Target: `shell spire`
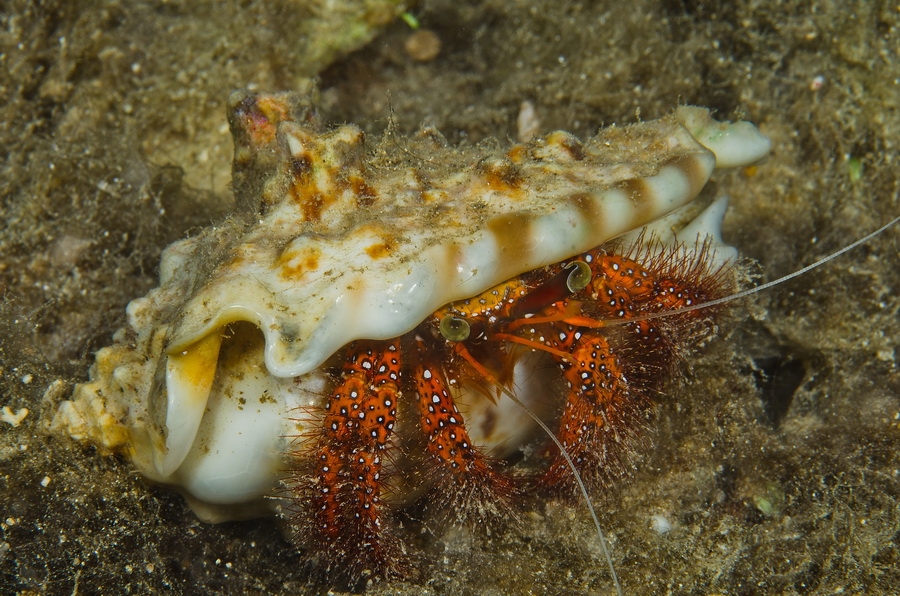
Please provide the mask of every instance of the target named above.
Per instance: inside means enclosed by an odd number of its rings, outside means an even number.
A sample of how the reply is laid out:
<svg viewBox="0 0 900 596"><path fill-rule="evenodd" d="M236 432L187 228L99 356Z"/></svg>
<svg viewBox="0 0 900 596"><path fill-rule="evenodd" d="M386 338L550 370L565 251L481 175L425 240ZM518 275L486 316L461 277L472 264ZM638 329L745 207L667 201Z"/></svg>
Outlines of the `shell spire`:
<svg viewBox="0 0 900 596"><path fill-rule="evenodd" d="M264 212L272 198L265 193L265 183L272 171L280 167L283 160L283 153L279 148L276 138L279 124L286 121L303 123L312 129L319 125L315 107L316 86L309 84L304 92L259 95L246 91L237 91L230 96L228 102L228 120L235 147L232 171L232 186L237 204L242 211Z"/></svg>

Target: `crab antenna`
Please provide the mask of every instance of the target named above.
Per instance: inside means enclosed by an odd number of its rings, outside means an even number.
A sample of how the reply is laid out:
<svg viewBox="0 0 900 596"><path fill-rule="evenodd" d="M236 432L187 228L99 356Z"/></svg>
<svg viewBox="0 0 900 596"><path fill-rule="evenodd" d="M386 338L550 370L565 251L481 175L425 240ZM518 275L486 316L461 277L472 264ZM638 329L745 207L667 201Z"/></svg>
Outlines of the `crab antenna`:
<svg viewBox="0 0 900 596"><path fill-rule="evenodd" d="M611 556L606 538L585 485L569 454L550 428L508 388L500 386L502 393L508 397L536 422L539 426L555 444L571 470L591 516L600 541L601 548L609 568L616 591L617 596L623 596L623 591L619 582Z"/></svg>
<svg viewBox="0 0 900 596"><path fill-rule="evenodd" d="M607 327L657 319L676 315L711 307L752 295L783 283L802 275L852 250L874 238L900 221L900 215L876 230L833 253L826 256L796 271L771 281L747 289L728 296L676 309L656 312L630 318L603 321L603 326Z"/></svg>

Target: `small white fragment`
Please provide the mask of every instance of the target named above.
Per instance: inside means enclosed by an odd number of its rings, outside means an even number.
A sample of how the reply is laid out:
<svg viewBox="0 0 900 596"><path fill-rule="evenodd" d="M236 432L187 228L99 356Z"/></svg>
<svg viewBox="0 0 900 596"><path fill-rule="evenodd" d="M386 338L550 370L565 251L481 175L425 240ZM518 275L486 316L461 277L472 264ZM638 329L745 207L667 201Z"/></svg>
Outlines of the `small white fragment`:
<svg viewBox="0 0 900 596"><path fill-rule="evenodd" d="M664 516L660 514L656 514L650 517L651 527L658 535L663 535L672 530L672 523Z"/></svg>
<svg viewBox="0 0 900 596"><path fill-rule="evenodd" d="M18 427L24 419L28 416L29 412L28 408L22 408L14 413L8 406L3 406L2 411L0 411L0 419L14 427Z"/></svg>
<svg viewBox="0 0 900 596"><path fill-rule="evenodd" d="M26 385L30 384L33 380L33 375L29 373L27 373L21 377L21 382Z"/></svg>
<svg viewBox="0 0 900 596"><path fill-rule="evenodd" d="M45 488L50 484L51 480L50 476L46 476L41 480L40 485Z"/></svg>
<svg viewBox="0 0 900 596"><path fill-rule="evenodd" d="M526 100L521 103L517 119L517 136L519 142L526 143L530 141L538 135L540 128L540 120L537 114L536 108L532 102Z"/></svg>

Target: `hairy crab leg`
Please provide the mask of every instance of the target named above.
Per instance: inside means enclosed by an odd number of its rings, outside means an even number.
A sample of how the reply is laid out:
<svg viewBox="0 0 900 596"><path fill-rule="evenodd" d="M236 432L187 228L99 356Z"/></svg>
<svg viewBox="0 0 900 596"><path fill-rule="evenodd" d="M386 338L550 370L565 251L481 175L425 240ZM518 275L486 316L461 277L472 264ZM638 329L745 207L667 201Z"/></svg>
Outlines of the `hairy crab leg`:
<svg viewBox="0 0 900 596"><path fill-rule="evenodd" d="M555 335L548 335L547 341L554 347L568 351L571 355L565 360L558 361L569 389L565 406L559 424L557 436L571 458L587 486L596 488L624 472L622 458L632 446L628 443L644 428L641 419L651 403L644 387L631 377L626 356L615 349L605 337L567 325L563 327L555 324ZM538 480L539 485L575 492L573 472L561 455L555 455L551 464Z"/></svg>
<svg viewBox="0 0 900 596"><path fill-rule="evenodd" d="M677 346L703 329L698 317L674 316L662 322L640 321L598 331L609 320L628 320L649 312L674 309L717 297L725 293L727 268L715 268L707 248L702 244L694 258L678 260L674 258L680 247L653 252L648 248L634 248L631 255L617 255L598 249L585 254L584 259L591 267L591 278L582 291L574 292L570 299L553 304L534 317L536 324L524 330L535 341L541 341L562 370L570 391L559 425L558 436L587 484L597 488L624 472L623 458L634 446L629 444L639 435L652 403L651 394L658 390L662 373L674 364ZM572 470L558 455L539 481L542 486L572 487ZM580 304L584 314L571 317L571 303ZM566 354L563 359L556 355L560 351Z"/></svg>
<svg viewBox="0 0 900 596"><path fill-rule="evenodd" d="M397 569L397 544L383 524L380 501L383 484L382 472L385 452L395 424L400 377L400 354L397 342L359 341L349 345L340 380L329 398L316 454L317 465L311 502L315 536L324 544L320 551L327 559L328 572L351 577L361 577L374 570L389 576Z"/></svg>
<svg viewBox="0 0 900 596"><path fill-rule="evenodd" d="M453 512L459 521L489 521L488 516L512 512L510 499L516 491L510 478L492 468L492 463L471 441L462 416L456 406L449 390L443 363L428 356L429 351L423 339L416 337L418 361L413 368L412 374L415 380L421 427L428 440L427 448L432 460L439 464L436 470L437 482L434 492L442 503L440 508L449 514Z"/></svg>

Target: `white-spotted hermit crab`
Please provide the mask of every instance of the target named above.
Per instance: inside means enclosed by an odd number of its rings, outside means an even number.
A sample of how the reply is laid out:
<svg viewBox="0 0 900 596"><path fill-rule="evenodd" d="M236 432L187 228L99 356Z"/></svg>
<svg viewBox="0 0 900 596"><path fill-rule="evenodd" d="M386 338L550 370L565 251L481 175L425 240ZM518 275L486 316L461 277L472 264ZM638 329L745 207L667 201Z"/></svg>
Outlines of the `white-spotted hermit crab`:
<svg viewBox="0 0 900 596"><path fill-rule="evenodd" d="M196 510L210 520L242 514L249 504L280 502L299 541L329 580L357 584L371 577L390 577L404 573L404 549L392 527L393 504L428 493L461 519L482 520L509 510L521 492L539 490L573 494L581 480L593 491L621 473L630 438L638 432L667 368L710 329L713 309L683 310L662 319L653 316L719 298L732 290L734 249L721 246L718 231L726 204L719 199L702 212L692 203L715 168L751 164L766 156L770 143L748 122L719 124L702 108L683 107L663 120L606 129L584 143L562 131L507 150L451 148L431 129L401 143L389 139L371 146L355 125L322 130L309 102L299 95L237 93L230 101L229 119L235 140L234 189L245 220L234 218L168 247L162 258L159 287L128 305L128 323L110 347L98 351L91 375L58 410L52 425L75 438L127 456L147 479L180 487ZM548 446L544 471L530 477L511 475L495 460L518 448L537 424L514 400L540 409L555 395L559 404L545 413L565 454Z"/></svg>

